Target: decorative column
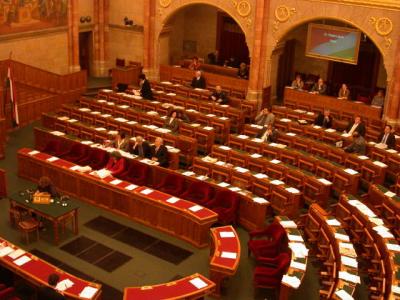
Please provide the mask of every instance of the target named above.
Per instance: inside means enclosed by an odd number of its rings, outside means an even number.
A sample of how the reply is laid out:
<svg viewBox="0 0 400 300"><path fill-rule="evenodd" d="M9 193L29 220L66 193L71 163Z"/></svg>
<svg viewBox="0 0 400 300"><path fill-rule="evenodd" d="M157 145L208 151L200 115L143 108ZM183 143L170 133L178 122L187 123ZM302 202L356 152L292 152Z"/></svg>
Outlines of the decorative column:
<svg viewBox="0 0 400 300"><path fill-rule="evenodd" d="M155 47L156 43L155 38L155 24L156 8L156 4L155 0L145 0L144 3L144 36L143 71L147 76L148 78L153 79L155 78L157 73L159 73L155 69Z"/></svg>
<svg viewBox="0 0 400 300"><path fill-rule="evenodd" d="M395 63L387 97L387 102L385 106L385 118L387 122L393 125L400 126L400 38L396 47L395 57L394 61Z"/></svg>
<svg viewBox="0 0 400 300"><path fill-rule="evenodd" d="M80 71L79 54L79 0L69 0L68 3L68 36L69 58L69 72L75 72Z"/></svg>
<svg viewBox="0 0 400 300"><path fill-rule="evenodd" d="M93 70L93 75L99 77L103 77L108 76L108 69L107 65L108 61L108 55L109 35L109 0L93 0L94 8L94 21L95 25L93 34L94 36L94 47Z"/></svg>
<svg viewBox="0 0 400 300"><path fill-rule="evenodd" d="M264 78L265 72L264 73L265 66L266 56L265 58L267 37L266 38L267 30L267 25L269 5L270 1L258 0L256 2L256 7L254 25L255 23L254 34L254 39L252 53L251 57L250 72L249 84L247 96L248 100L257 100L260 105L262 98L262 94Z"/></svg>

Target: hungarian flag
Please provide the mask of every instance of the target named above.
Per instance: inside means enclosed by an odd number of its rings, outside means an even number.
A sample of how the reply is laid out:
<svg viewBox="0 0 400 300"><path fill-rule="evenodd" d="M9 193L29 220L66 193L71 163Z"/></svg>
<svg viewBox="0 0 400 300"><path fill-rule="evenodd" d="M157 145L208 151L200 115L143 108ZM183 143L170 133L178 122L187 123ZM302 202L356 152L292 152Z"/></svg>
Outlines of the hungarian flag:
<svg viewBox="0 0 400 300"><path fill-rule="evenodd" d="M16 96L16 91L14 83L12 77L11 69L9 65L8 70L7 77L8 81L8 85L10 89L11 102L12 114L12 118L13 126L17 126L19 125L19 121L18 106Z"/></svg>

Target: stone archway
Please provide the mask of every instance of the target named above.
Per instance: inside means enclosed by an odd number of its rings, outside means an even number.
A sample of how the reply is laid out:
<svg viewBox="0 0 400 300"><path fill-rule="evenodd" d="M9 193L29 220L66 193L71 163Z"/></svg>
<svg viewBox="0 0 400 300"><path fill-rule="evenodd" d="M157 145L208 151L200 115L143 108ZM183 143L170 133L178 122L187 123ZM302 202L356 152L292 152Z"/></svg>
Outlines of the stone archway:
<svg viewBox="0 0 400 300"><path fill-rule="evenodd" d="M253 47L253 22L255 14L255 0L228 1L226 0L183 0L179 1L167 0L160 0L156 2L155 21L155 26L154 35L155 39L154 50L154 66L157 68L159 64L160 51L159 46L160 35L171 17L172 17L183 8L195 4L203 4L215 7L223 11L235 20L245 34L246 41L250 54Z"/></svg>

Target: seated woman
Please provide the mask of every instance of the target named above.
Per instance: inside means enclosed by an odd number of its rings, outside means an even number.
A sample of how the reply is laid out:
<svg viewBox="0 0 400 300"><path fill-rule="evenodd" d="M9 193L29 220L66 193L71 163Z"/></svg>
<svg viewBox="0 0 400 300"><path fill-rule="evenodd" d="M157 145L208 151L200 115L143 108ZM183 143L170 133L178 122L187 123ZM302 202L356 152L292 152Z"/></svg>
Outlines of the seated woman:
<svg viewBox="0 0 400 300"><path fill-rule="evenodd" d="M249 70L246 64L247 63L242 62L239 67L238 72L237 74L238 78L244 79L248 79L249 77Z"/></svg>
<svg viewBox="0 0 400 300"><path fill-rule="evenodd" d="M115 176L118 175L124 171L126 166L126 160L118 151L114 151L110 154L110 158L106 166L105 167L109 172L110 170L111 175Z"/></svg>
<svg viewBox="0 0 400 300"><path fill-rule="evenodd" d="M43 177L40 177L39 181L35 194L38 193L46 193L50 194L53 198L59 197L59 194L54 186L51 181L49 177L45 176L41 176Z"/></svg>
<svg viewBox="0 0 400 300"><path fill-rule="evenodd" d="M201 66L201 63L199 62L199 58L196 56L192 58L192 61L188 68L191 70L200 70Z"/></svg>
<svg viewBox="0 0 400 300"><path fill-rule="evenodd" d="M350 96L350 91L345 83L344 82L339 90L338 95L338 99L341 99L348 100Z"/></svg>
<svg viewBox="0 0 400 300"><path fill-rule="evenodd" d="M371 105L376 106L382 107L384 103L385 98L384 93L384 91L383 90L379 90L375 96L374 97L371 103Z"/></svg>
<svg viewBox="0 0 400 300"><path fill-rule="evenodd" d="M123 133L117 133L115 137L115 139L112 145L115 148L119 150L126 151L130 150L129 149L129 141L125 134L125 133L121 132Z"/></svg>
<svg viewBox="0 0 400 300"><path fill-rule="evenodd" d="M298 90L302 90L304 85L304 83L302 79L301 80L301 75L299 74L297 74L295 80L292 81L291 87L294 89Z"/></svg>
<svg viewBox="0 0 400 300"><path fill-rule="evenodd" d="M179 126L179 122L177 118L177 113L174 109L174 111L172 111L166 119L164 124L164 128L170 129L174 133L178 131Z"/></svg>

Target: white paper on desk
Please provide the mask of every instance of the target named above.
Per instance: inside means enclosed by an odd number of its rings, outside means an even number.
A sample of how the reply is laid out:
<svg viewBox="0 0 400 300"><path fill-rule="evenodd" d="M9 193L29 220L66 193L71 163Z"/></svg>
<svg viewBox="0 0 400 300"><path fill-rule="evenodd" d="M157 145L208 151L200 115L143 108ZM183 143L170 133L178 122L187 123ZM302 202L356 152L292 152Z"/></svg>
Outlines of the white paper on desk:
<svg viewBox="0 0 400 300"><path fill-rule="evenodd" d="M281 227L288 228L297 228L297 224L294 221L290 220L288 221L282 221L278 222L283 226Z"/></svg>
<svg viewBox="0 0 400 300"><path fill-rule="evenodd" d="M63 136L66 134L64 132L56 131L55 131L50 132L54 135L59 136Z"/></svg>
<svg viewBox="0 0 400 300"><path fill-rule="evenodd" d="M130 121L128 122L127 123L127 124L132 125L134 125L138 123L135 121Z"/></svg>
<svg viewBox="0 0 400 300"><path fill-rule="evenodd" d="M225 164L225 162L221 161L216 161L215 164L220 166L224 166Z"/></svg>
<svg viewBox="0 0 400 300"><path fill-rule="evenodd" d="M291 187L284 189L290 193L297 194L295 193L300 193L300 191L298 189Z"/></svg>
<svg viewBox="0 0 400 300"><path fill-rule="evenodd" d="M354 248L353 244L349 243L341 242L339 244L339 248L349 249L354 250Z"/></svg>
<svg viewBox="0 0 400 300"><path fill-rule="evenodd" d="M342 136L345 137L350 137L351 135L347 133L343 133Z"/></svg>
<svg viewBox="0 0 400 300"><path fill-rule="evenodd" d="M234 238L235 236L234 232L230 231L221 231L220 233L220 237L223 238Z"/></svg>
<svg viewBox="0 0 400 300"><path fill-rule="evenodd" d="M90 145L94 143L91 141L81 141L81 144L88 145Z"/></svg>
<svg viewBox="0 0 400 300"><path fill-rule="evenodd" d="M41 152L38 152L40 151L34 150L28 153L28 154L32 156L37 154Z"/></svg>
<svg viewBox="0 0 400 300"><path fill-rule="evenodd" d="M79 108L80 111L86 112L91 111L89 108Z"/></svg>
<svg viewBox="0 0 400 300"><path fill-rule="evenodd" d="M152 193L154 191L152 190L153 189L147 188L145 189L140 192L141 194L148 195Z"/></svg>
<svg viewBox="0 0 400 300"><path fill-rule="evenodd" d="M385 168L388 166L386 164L379 161L375 161L372 163L380 167Z"/></svg>
<svg viewBox="0 0 400 300"><path fill-rule="evenodd" d="M336 132L336 130L331 128L324 130L327 132L332 133Z"/></svg>
<svg viewBox="0 0 400 300"><path fill-rule="evenodd" d="M276 185L280 185L284 184L284 182L279 180L274 180L270 182L271 184Z"/></svg>
<svg viewBox="0 0 400 300"><path fill-rule="evenodd" d="M368 158L370 157L363 155L358 156L359 159L364 160L370 159Z"/></svg>
<svg viewBox="0 0 400 300"><path fill-rule="evenodd" d="M390 191L388 191L385 193L383 194L391 198L395 196L396 194Z"/></svg>
<svg viewBox="0 0 400 300"><path fill-rule="evenodd" d="M69 119L68 122L73 123L77 122L79 120L73 119Z"/></svg>
<svg viewBox="0 0 400 300"><path fill-rule="evenodd" d="M292 242L288 244L293 253L296 258L304 258L308 256L308 251L309 251L303 243L296 242Z"/></svg>
<svg viewBox="0 0 400 300"><path fill-rule="evenodd" d="M168 93L165 95L172 96L176 96L176 93L174 93L170 92L172 93Z"/></svg>
<svg viewBox="0 0 400 300"><path fill-rule="evenodd" d="M12 261L15 262L13 263L19 266L21 266L25 264L30 261L31 261L31 258L25 255L21 257L16 260Z"/></svg>
<svg viewBox="0 0 400 300"><path fill-rule="evenodd" d="M292 260L290 264L290 267L301 270L305 271L306 269L306 264L297 262L293 260Z"/></svg>
<svg viewBox="0 0 400 300"><path fill-rule="evenodd" d="M105 169L101 169L101 170L94 171L94 174L98 176L98 177L102 179L107 177L110 176L111 172L109 170Z"/></svg>
<svg viewBox="0 0 400 300"><path fill-rule="evenodd" d="M228 189L234 192L238 192L242 190L238 187L231 187Z"/></svg>
<svg viewBox="0 0 400 300"><path fill-rule="evenodd" d="M355 170L348 168L344 170L346 173L353 175L357 174L359 173Z"/></svg>
<svg viewBox="0 0 400 300"><path fill-rule="evenodd" d="M261 204L269 203L266 199L259 197L254 197L253 200L255 202Z"/></svg>
<svg viewBox="0 0 400 300"><path fill-rule="evenodd" d="M166 202L173 204L178 202L180 199L176 197L172 197L168 199L167 198Z"/></svg>
<svg viewBox="0 0 400 300"><path fill-rule="evenodd" d="M374 217L370 217L369 220L372 223L378 226L384 225L384 223L382 219Z"/></svg>
<svg viewBox="0 0 400 300"><path fill-rule="evenodd" d="M335 292L336 296L343 300L353 300L355 299L344 290L342 289L340 290L339 290Z"/></svg>
<svg viewBox="0 0 400 300"><path fill-rule="evenodd" d="M241 139L247 139L250 138L246 135L238 135L237 137Z"/></svg>
<svg viewBox="0 0 400 300"><path fill-rule="evenodd" d="M257 153L254 153L249 156L253 158L259 158L263 156Z"/></svg>
<svg viewBox="0 0 400 300"><path fill-rule="evenodd" d="M202 209L203 209L203 207L199 205L195 205L189 208L189 210L193 212L196 212Z"/></svg>
<svg viewBox="0 0 400 300"><path fill-rule="evenodd" d="M328 185L326 186L331 185L332 185L332 182L327 180L324 178L319 178L318 181L319 181L325 185Z"/></svg>
<svg viewBox="0 0 400 300"><path fill-rule="evenodd" d="M288 237L289 241L294 242L303 242L303 239L301 235L298 235L288 234Z"/></svg>
<svg viewBox="0 0 400 300"><path fill-rule="evenodd" d="M313 128L317 129L321 129L322 127L318 125L313 125Z"/></svg>
<svg viewBox="0 0 400 300"><path fill-rule="evenodd" d="M222 182L218 183L218 186L223 187L227 187L231 184L229 184L225 182Z"/></svg>
<svg viewBox="0 0 400 300"><path fill-rule="evenodd" d="M94 129L97 131L106 131L106 128L100 127Z"/></svg>
<svg viewBox="0 0 400 300"><path fill-rule="evenodd" d="M256 124L250 124L250 127L260 129L264 127Z"/></svg>
<svg viewBox="0 0 400 300"><path fill-rule="evenodd" d="M395 154L396 152L397 154L397 151L393 149L387 149L386 151L389 153Z"/></svg>
<svg viewBox="0 0 400 300"><path fill-rule="evenodd" d="M349 236L344 234L336 233L334 235L336 239L347 242L351 241L350 240Z"/></svg>
<svg viewBox="0 0 400 300"><path fill-rule="evenodd" d="M207 126L203 127L204 130L209 130L207 131L213 130L213 127Z"/></svg>
<svg viewBox="0 0 400 300"><path fill-rule="evenodd" d="M282 162L281 161L276 159L272 159L274 160L269 161L274 164L278 164Z"/></svg>
<svg viewBox="0 0 400 300"><path fill-rule="evenodd" d="M360 284L360 277L357 275L351 274L347 272L343 271L339 271L339 278L349 282Z"/></svg>
<svg viewBox="0 0 400 300"><path fill-rule="evenodd" d="M65 116L61 116L61 117L56 118L63 121L69 120L69 117Z"/></svg>
<svg viewBox="0 0 400 300"><path fill-rule="evenodd" d="M282 279L282 282L296 289L300 286L301 283L300 279L295 276L284 275Z"/></svg>
<svg viewBox="0 0 400 300"><path fill-rule="evenodd" d="M80 292L79 296L82 298L89 299L93 298L93 296L97 293L98 289L93 287L87 286Z"/></svg>
<svg viewBox="0 0 400 300"><path fill-rule="evenodd" d="M107 105L114 106L116 104L113 102L107 102Z"/></svg>
<svg viewBox="0 0 400 300"><path fill-rule="evenodd" d="M400 286L398 286L392 285L391 290L394 294L400 295Z"/></svg>
<svg viewBox="0 0 400 300"><path fill-rule="evenodd" d="M191 279L189 282L198 289L201 289L208 286L209 285L200 278L198 276L197 278Z"/></svg>
<svg viewBox="0 0 400 300"><path fill-rule="evenodd" d="M14 249L8 246L6 247L5 247L1 249L0 250L0 257L3 257L13 252L14 250Z"/></svg>
<svg viewBox="0 0 400 300"><path fill-rule="evenodd" d="M200 175L196 177L198 179L202 181L209 179L208 178L208 177L204 175Z"/></svg>
<svg viewBox="0 0 400 300"><path fill-rule="evenodd" d="M220 258L221 256L221 258L236 259L237 257L237 253L233 252L230 252L222 251Z"/></svg>
<svg viewBox="0 0 400 300"><path fill-rule="evenodd" d="M14 260L26 253L27 252L21 249L18 249L12 252L13 253L8 254L9 257Z"/></svg>
<svg viewBox="0 0 400 300"><path fill-rule="evenodd" d="M98 111L97 111L92 111L91 114L96 115L98 115L102 113Z"/></svg>
<svg viewBox="0 0 400 300"><path fill-rule="evenodd" d="M336 219L329 219L326 221L328 225L333 226L341 226L341 223Z"/></svg>
<svg viewBox="0 0 400 300"><path fill-rule="evenodd" d="M398 252L400 252L400 245L398 244L393 244L387 243L386 245L388 249L388 250Z"/></svg>
<svg viewBox="0 0 400 300"><path fill-rule="evenodd" d="M356 207L357 207L361 204L362 204L359 200L355 199L351 199L353 200L349 200L348 203L353 206Z"/></svg>
<svg viewBox="0 0 400 300"><path fill-rule="evenodd" d="M131 191L137 188L138 186L134 184L131 184L126 187L124 188L127 190Z"/></svg>
<svg viewBox="0 0 400 300"><path fill-rule="evenodd" d="M46 160L46 161L51 162L53 162L59 160L59 158L57 157L53 157L55 156L51 157L47 159Z"/></svg>
<svg viewBox="0 0 400 300"><path fill-rule="evenodd" d="M213 114L208 114L205 116L210 117L215 117L217 115Z"/></svg>
<svg viewBox="0 0 400 300"><path fill-rule="evenodd" d="M66 290L73 286L75 284L69 279L65 279L57 283L56 287L55 288L56 290L61 291L61 292Z"/></svg>
<svg viewBox="0 0 400 300"><path fill-rule="evenodd" d="M389 239L394 238L394 236L391 232L387 231L379 231L378 233L381 237L385 239Z"/></svg>
<svg viewBox="0 0 400 300"><path fill-rule="evenodd" d="M291 122L291 120L286 118L281 118L280 120L281 122L285 122L286 123Z"/></svg>
<svg viewBox="0 0 400 300"><path fill-rule="evenodd" d="M235 167L235 169L237 172L244 173L249 172L249 170L241 167Z"/></svg>
<svg viewBox="0 0 400 300"><path fill-rule="evenodd" d="M268 177L266 174L260 173L258 173L253 176L259 179L269 178Z"/></svg>
<svg viewBox="0 0 400 300"><path fill-rule="evenodd" d="M365 215L369 217L376 217L375 213L366 206L367 205L361 204L363 205L357 206L360 211Z"/></svg>
<svg viewBox="0 0 400 300"><path fill-rule="evenodd" d="M286 133L286 135L291 136L296 136L296 134L291 132L287 132L289 133Z"/></svg>
<svg viewBox="0 0 400 300"><path fill-rule="evenodd" d="M122 181L123 180L115 179L114 180L110 182L110 184L115 185L117 185L121 183Z"/></svg>
<svg viewBox="0 0 400 300"><path fill-rule="evenodd" d="M190 176L195 175L195 173L191 171L186 171L181 174L185 176Z"/></svg>
<svg viewBox="0 0 400 300"><path fill-rule="evenodd" d="M341 260L342 264L343 264L350 267L355 268L357 269L358 267L358 263L356 259L346 256L341 256Z"/></svg>
<svg viewBox="0 0 400 300"><path fill-rule="evenodd" d="M118 107L125 109L129 108L129 106L127 105L121 105Z"/></svg>
<svg viewBox="0 0 400 300"><path fill-rule="evenodd" d="M223 150L228 150L226 151L231 150L231 148L227 146L222 145L218 147Z"/></svg>
<svg viewBox="0 0 400 300"><path fill-rule="evenodd" d="M310 115L314 115L314 112L308 112L305 114Z"/></svg>

